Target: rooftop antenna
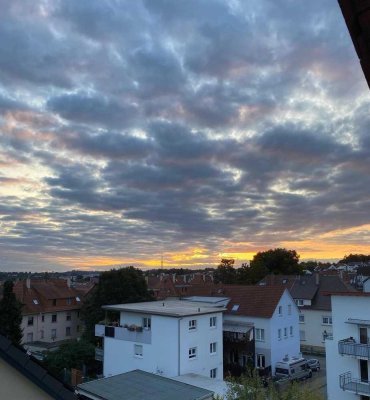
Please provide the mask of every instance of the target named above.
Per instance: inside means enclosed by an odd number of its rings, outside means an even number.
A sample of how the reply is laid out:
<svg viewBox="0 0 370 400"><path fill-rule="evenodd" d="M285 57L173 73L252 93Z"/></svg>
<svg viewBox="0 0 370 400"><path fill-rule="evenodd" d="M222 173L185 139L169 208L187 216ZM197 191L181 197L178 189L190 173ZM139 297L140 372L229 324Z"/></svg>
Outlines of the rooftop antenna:
<svg viewBox="0 0 370 400"><path fill-rule="evenodd" d="M161 256L161 269L163 269L163 253Z"/></svg>

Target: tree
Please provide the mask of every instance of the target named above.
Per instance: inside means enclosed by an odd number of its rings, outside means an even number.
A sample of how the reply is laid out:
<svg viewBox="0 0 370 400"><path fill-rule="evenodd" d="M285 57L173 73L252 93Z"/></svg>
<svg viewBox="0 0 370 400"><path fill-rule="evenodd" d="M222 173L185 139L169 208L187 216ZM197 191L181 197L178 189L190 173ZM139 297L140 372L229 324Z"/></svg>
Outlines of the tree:
<svg viewBox="0 0 370 400"><path fill-rule="evenodd" d="M350 255L345 255L343 259L338 262L341 263L345 263L343 264L350 263L366 263L370 261L370 255L358 254L348 254Z"/></svg>
<svg viewBox="0 0 370 400"><path fill-rule="evenodd" d="M232 381L228 383L228 389L225 397L215 396L214 400L267 400L265 399L274 400L323 400L322 396L316 393L312 392L306 387L295 383L280 387L272 381L264 382L259 376L257 371L253 371L250 376L244 375L240 379Z"/></svg>
<svg viewBox="0 0 370 400"><path fill-rule="evenodd" d="M253 277L254 283L263 278L267 273L274 274L302 274L302 268L298 265L299 257L295 250L289 250L282 248L277 248L275 249L271 249L267 251L257 253L254 257L250 264L250 272Z"/></svg>
<svg viewBox="0 0 370 400"><path fill-rule="evenodd" d="M105 313L101 306L107 305L138 302L151 300L153 299L149 291L142 271L131 266L124 268L111 270L102 273L99 279L99 283L84 303L81 312L81 317L85 323L85 329L83 337L92 343L95 343L95 324L104 319Z"/></svg>
<svg viewBox="0 0 370 400"><path fill-rule="evenodd" d="M48 352L44 360L45 367L59 377L65 368L69 371L71 368L82 369L84 364L85 365L91 364L95 362L95 346L88 342L82 340L78 341L76 340L60 345L57 350Z"/></svg>
<svg viewBox="0 0 370 400"><path fill-rule="evenodd" d="M20 344L22 339L22 331L21 327L22 315L22 304L17 300L13 291L13 283L10 281L6 281L4 284L3 293L3 297L0 302L0 333L16 344Z"/></svg>
<svg viewBox="0 0 370 400"><path fill-rule="evenodd" d="M217 283L221 282L225 284L231 284L236 283L236 279L237 275L236 271L234 267L234 260L232 259L222 259L215 272L214 273L214 277L215 283Z"/></svg>

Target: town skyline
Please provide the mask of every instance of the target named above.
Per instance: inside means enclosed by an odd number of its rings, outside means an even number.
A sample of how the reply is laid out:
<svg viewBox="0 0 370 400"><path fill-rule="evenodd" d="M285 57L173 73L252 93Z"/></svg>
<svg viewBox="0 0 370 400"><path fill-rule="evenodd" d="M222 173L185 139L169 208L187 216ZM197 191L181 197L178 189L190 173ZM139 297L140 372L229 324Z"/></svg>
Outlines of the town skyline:
<svg viewBox="0 0 370 400"><path fill-rule="evenodd" d="M312 1L305 5L281 0L215 1L188 0L184 2L150 1L47 1L23 2L15 0L3 3L0 18L0 266L3 271L63 270L113 267L121 264L149 268L160 267L162 256L166 267L216 266L222 258L234 258L238 265L252 259L257 252L280 247L297 250L301 260L336 261L351 253L369 254L370 228L369 202L370 194L370 100L368 87L337 1Z"/></svg>

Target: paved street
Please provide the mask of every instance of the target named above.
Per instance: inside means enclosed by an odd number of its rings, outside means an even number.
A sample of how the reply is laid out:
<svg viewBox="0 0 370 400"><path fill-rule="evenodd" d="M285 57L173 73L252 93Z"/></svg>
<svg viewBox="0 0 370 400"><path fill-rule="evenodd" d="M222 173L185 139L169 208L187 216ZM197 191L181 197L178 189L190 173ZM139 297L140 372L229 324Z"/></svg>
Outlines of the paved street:
<svg viewBox="0 0 370 400"><path fill-rule="evenodd" d="M307 385L312 391L320 393L323 397L323 399L327 399L326 386L326 362L325 357L313 355L304 354L305 359L315 358L319 360L320 362L321 368L319 372L317 372L313 371L313 377L310 379L306 380L303 384Z"/></svg>

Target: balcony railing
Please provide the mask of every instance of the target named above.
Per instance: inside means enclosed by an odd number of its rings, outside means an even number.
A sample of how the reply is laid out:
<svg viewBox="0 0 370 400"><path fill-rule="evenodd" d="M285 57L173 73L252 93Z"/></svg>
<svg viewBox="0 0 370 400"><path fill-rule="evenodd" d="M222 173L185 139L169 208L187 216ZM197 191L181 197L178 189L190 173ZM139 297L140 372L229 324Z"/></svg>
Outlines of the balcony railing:
<svg viewBox="0 0 370 400"><path fill-rule="evenodd" d="M146 344L151 344L151 330L144 329L141 331L133 331L128 328L123 327L119 326L114 326L98 324L95 327L95 336L102 337L108 337L121 340L134 342Z"/></svg>
<svg viewBox="0 0 370 400"><path fill-rule="evenodd" d="M359 395L369 396L370 394L370 383L366 381L363 381L359 379L352 378L351 373L352 372L347 372L345 373L340 375L339 378L340 388L346 391L348 391L356 394Z"/></svg>
<svg viewBox="0 0 370 400"><path fill-rule="evenodd" d="M368 359L370 359L370 345L368 344L363 344L354 342L354 341L343 340L338 342L338 348L339 354L344 355L351 355L356 357L360 357Z"/></svg>

